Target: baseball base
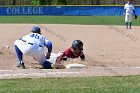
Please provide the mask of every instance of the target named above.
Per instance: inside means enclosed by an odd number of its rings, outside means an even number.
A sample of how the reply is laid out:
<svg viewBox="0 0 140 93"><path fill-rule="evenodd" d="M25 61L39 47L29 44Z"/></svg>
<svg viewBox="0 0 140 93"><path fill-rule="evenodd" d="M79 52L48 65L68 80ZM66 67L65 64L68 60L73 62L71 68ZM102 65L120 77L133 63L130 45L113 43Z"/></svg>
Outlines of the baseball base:
<svg viewBox="0 0 140 93"><path fill-rule="evenodd" d="M75 63L71 64L69 64L64 67L68 68L86 68L86 65Z"/></svg>

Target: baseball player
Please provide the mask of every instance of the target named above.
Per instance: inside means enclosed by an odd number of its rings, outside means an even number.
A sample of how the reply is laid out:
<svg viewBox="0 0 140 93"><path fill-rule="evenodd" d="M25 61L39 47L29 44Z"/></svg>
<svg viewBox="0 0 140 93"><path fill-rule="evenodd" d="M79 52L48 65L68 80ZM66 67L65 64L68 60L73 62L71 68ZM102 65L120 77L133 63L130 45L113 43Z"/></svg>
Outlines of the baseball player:
<svg viewBox="0 0 140 93"><path fill-rule="evenodd" d="M137 15L136 15L134 7L132 3L132 0L127 0L129 1L125 4L124 8L125 10L125 22L127 30L129 25L129 29L131 29L132 21L133 13L136 19Z"/></svg>
<svg viewBox="0 0 140 93"><path fill-rule="evenodd" d="M39 63L42 67L46 67L50 66L50 63L47 61L45 60L50 58L50 55L52 51L52 44L50 40L47 40L49 39L41 34L41 30L40 27L36 26L34 26L31 31L32 33L29 34L23 37L18 40L17 39L14 43L15 47L15 49L19 62L17 66L17 67L21 67L21 68L25 69L25 66L23 60L23 54L31 56L37 61L39 62ZM44 52L44 47L47 47L48 49L48 51L45 56Z"/></svg>
<svg viewBox="0 0 140 93"><path fill-rule="evenodd" d="M57 69L61 69L65 68L64 64L63 64L65 60L66 62L68 58L76 58L80 57L82 61L85 60L85 56L83 52L83 42L80 40L74 40L71 47L67 49L63 52L57 53L59 54L51 53L50 59L46 60L51 63L51 66L49 67Z"/></svg>

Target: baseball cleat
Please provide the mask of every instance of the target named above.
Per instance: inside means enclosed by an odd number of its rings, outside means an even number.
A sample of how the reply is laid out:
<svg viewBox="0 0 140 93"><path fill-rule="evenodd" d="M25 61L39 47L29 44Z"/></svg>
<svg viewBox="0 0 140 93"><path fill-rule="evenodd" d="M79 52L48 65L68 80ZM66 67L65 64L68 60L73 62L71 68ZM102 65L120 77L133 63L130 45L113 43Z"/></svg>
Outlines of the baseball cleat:
<svg viewBox="0 0 140 93"><path fill-rule="evenodd" d="M25 69L25 67L24 63L20 63L16 66L20 68Z"/></svg>

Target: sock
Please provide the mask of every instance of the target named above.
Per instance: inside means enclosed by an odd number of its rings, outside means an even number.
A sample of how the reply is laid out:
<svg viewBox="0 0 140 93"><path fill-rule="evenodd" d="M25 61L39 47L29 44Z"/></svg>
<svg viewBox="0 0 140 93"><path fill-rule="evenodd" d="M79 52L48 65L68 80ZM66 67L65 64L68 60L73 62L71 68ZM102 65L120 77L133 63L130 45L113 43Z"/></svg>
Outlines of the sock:
<svg viewBox="0 0 140 93"><path fill-rule="evenodd" d="M128 29L128 22L126 22L126 25Z"/></svg>
<svg viewBox="0 0 140 93"><path fill-rule="evenodd" d="M15 50L20 64L24 62L22 61L23 59L23 54L15 44Z"/></svg>
<svg viewBox="0 0 140 93"><path fill-rule="evenodd" d="M130 22L129 26L130 24L130 28L131 28L132 22Z"/></svg>

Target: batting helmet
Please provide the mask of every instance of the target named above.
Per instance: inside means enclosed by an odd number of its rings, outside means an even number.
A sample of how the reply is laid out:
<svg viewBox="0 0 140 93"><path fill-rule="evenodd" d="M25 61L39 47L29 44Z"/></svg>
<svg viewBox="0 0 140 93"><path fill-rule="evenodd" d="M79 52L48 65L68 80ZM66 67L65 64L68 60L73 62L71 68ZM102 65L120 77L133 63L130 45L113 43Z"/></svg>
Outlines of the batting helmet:
<svg viewBox="0 0 140 93"><path fill-rule="evenodd" d="M41 31L40 27L36 26L34 26L31 31L31 32L36 33L40 33Z"/></svg>
<svg viewBox="0 0 140 93"><path fill-rule="evenodd" d="M83 42L80 40L74 40L72 44L72 48L75 49L83 50Z"/></svg>

